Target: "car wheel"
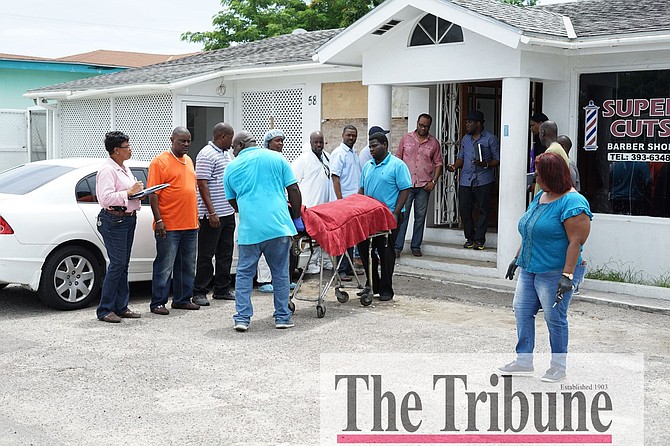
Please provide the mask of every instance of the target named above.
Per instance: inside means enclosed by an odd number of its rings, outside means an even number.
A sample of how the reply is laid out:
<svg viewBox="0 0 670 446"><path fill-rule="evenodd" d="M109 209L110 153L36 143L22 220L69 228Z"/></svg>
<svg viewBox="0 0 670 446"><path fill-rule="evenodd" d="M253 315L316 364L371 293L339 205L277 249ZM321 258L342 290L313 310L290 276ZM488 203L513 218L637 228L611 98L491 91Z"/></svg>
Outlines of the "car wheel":
<svg viewBox="0 0 670 446"><path fill-rule="evenodd" d="M43 267L38 294L42 302L50 307L61 310L72 310L86 307L98 297L102 283L103 273L103 267L97 258L89 249L79 246L66 246L55 251L48 258Z"/></svg>

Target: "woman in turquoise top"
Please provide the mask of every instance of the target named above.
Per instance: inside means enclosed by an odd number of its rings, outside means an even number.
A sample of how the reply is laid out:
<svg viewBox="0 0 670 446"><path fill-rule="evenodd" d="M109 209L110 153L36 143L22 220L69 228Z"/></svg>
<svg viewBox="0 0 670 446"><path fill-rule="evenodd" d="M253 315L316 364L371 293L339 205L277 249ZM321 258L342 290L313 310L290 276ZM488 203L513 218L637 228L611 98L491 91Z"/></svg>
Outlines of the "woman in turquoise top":
<svg viewBox="0 0 670 446"><path fill-rule="evenodd" d="M550 367L541 379L546 382L556 382L565 378L568 341L567 311L573 293L575 268L581 261L581 250L589 235L592 216L587 200L573 188L569 169L563 158L553 153L544 153L537 158L535 163L537 183L541 188L518 223L518 229L522 238L522 243L513 262L509 266L506 278L512 280L517 266L521 268L513 301L518 339L516 347L517 359L499 369L506 374L521 375L533 373L533 352L535 345L535 316L542 307L547 326L552 354Z"/></svg>

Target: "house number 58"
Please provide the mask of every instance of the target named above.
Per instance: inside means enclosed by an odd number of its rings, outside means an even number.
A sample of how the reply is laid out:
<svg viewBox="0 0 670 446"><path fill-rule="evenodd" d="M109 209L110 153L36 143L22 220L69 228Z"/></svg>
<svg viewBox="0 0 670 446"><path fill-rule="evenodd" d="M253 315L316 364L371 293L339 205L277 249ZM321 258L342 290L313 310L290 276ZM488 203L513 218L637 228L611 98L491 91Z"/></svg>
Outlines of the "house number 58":
<svg viewBox="0 0 670 446"><path fill-rule="evenodd" d="M317 96L315 95L310 95L308 98L308 105L314 106L317 105Z"/></svg>

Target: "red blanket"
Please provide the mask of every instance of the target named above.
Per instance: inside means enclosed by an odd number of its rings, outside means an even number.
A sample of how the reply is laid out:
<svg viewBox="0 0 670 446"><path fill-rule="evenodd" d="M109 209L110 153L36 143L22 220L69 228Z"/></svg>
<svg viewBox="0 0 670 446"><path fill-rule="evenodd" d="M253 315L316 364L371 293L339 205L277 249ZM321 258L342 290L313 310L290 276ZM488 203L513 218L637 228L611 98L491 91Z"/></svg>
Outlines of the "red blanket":
<svg viewBox="0 0 670 446"><path fill-rule="evenodd" d="M341 255L350 247L381 231L396 229L396 221L394 216L386 205L373 198L358 194L354 194L344 199L318 205L308 208L303 207L302 216L307 232L327 253L334 256Z"/></svg>

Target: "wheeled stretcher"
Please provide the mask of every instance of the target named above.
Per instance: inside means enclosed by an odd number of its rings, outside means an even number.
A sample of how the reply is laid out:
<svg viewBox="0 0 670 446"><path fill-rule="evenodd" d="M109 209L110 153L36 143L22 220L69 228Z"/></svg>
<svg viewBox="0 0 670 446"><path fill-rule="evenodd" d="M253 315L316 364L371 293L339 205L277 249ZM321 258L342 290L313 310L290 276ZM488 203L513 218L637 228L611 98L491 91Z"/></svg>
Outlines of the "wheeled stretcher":
<svg viewBox="0 0 670 446"><path fill-rule="evenodd" d="M366 239L371 240L376 237L387 237L396 226L395 218L386 205L370 197L356 194L343 199L309 208L303 208L302 215L307 234L301 234L295 238L292 248L294 256L310 249L310 261L317 247L321 247L319 282L319 294L318 299L300 298L299 294L305 273L304 269L290 297L289 305L290 311L296 311L293 299L312 301L316 302L317 317L321 318L325 316L326 310L324 299L334 282L337 301L344 303L350 299L337 271L342 261L349 261L355 273L354 264L346 249ZM372 292L370 287L362 284L359 276L355 274L356 286L362 290L358 293L362 305L367 306L372 303ZM338 264L333 260L334 269L331 276L324 285L323 263L325 255L340 256ZM368 269L372 268L372 242L367 253L360 253L368 256ZM371 271L368 271L367 277L372 277Z"/></svg>

